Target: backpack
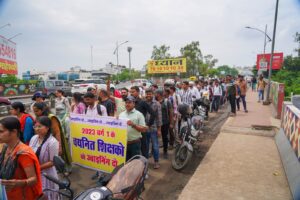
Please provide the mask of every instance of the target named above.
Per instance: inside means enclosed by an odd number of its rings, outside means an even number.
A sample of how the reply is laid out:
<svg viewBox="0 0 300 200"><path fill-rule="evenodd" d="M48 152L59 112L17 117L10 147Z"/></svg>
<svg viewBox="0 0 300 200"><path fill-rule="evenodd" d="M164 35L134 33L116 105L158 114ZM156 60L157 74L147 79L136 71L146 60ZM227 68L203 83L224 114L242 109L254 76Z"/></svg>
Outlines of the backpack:
<svg viewBox="0 0 300 200"><path fill-rule="evenodd" d="M99 104L97 104L97 109L98 115L102 116L101 105ZM87 113L88 105L85 109L85 115Z"/></svg>

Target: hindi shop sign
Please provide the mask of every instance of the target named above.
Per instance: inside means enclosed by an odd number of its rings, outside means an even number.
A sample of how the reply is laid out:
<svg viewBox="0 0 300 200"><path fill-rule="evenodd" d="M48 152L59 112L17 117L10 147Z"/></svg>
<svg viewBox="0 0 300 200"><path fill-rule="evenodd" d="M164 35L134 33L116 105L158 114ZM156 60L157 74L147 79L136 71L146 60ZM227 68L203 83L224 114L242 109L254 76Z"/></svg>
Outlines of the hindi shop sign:
<svg viewBox="0 0 300 200"><path fill-rule="evenodd" d="M118 119L111 117L87 117L89 116L71 114L70 118L71 124L70 126L71 130L71 140L72 156L73 162L82 166L104 172L110 173L119 165L125 163L126 159L127 135L127 120Z"/></svg>
<svg viewBox="0 0 300 200"><path fill-rule="evenodd" d="M186 58L175 58L173 59L155 60L151 60L147 62L147 69L149 74L154 74L173 73L182 73L186 72Z"/></svg>
<svg viewBox="0 0 300 200"><path fill-rule="evenodd" d="M0 35L0 74L16 74L18 73L17 69L16 52L16 44Z"/></svg>

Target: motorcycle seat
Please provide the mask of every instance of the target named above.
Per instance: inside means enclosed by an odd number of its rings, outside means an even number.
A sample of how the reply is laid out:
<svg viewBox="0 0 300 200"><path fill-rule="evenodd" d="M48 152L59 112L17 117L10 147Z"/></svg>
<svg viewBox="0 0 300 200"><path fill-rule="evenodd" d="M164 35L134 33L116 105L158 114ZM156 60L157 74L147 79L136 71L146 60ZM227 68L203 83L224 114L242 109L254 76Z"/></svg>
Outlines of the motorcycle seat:
<svg viewBox="0 0 300 200"><path fill-rule="evenodd" d="M140 181L143 175L145 167L145 165L142 161L138 159L135 159L127 163L121 168L119 170L112 178L109 182L106 187L110 189L113 193L119 193L124 189L132 186L136 186ZM114 198L127 199L132 199L132 196L134 196L134 188L127 193L123 194L116 194L113 196Z"/></svg>

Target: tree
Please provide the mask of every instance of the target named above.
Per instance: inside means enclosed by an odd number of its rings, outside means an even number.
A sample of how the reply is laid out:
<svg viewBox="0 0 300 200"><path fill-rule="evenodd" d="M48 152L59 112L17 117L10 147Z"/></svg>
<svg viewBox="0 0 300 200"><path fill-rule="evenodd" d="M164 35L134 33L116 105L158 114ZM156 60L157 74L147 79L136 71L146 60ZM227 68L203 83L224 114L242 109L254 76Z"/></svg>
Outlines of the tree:
<svg viewBox="0 0 300 200"><path fill-rule="evenodd" d="M4 77L2 76L0 80L0 83L5 83L3 84L9 83L7 84L17 83L18 79L15 75L7 75Z"/></svg>
<svg viewBox="0 0 300 200"><path fill-rule="evenodd" d="M129 69L124 69L120 74L114 75L112 76L112 80L127 81L132 79L139 78L140 76L140 71L136 71L133 69L131 69L131 74Z"/></svg>
<svg viewBox="0 0 300 200"><path fill-rule="evenodd" d="M168 53L168 52L170 48L171 47L164 45L159 46L161 47L153 46L153 47L151 59L156 60L162 59L166 59L171 57L170 53Z"/></svg>
<svg viewBox="0 0 300 200"><path fill-rule="evenodd" d="M300 57L294 57L291 55L289 55L284 58L283 69L290 71L299 71L300 69Z"/></svg>
<svg viewBox="0 0 300 200"><path fill-rule="evenodd" d="M222 65L224 66L220 66L216 69L219 71L219 74L224 75L228 75L237 76L239 72L234 68L230 67L227 65Z"/></svg>
<svg viewBox="0 0 300 200"><path fill-rule="evenodd" d="M200 67L203 62L203 58L202 53L199 46L199 41L194 41L180 49L181 55L181 56L186 58L187 60L187 73L190 77L190 75L195 75L197 71L201 71L200 68Z"/></svg>
<svg viewBox="0 0 300 200"><path fill-rule="evenodd" d="M213 55L209 54L205 56L204 55L204 60L206 64L207 64L209 69L212 69L218 61L218 59L214 58L213 59Z"/></svg>

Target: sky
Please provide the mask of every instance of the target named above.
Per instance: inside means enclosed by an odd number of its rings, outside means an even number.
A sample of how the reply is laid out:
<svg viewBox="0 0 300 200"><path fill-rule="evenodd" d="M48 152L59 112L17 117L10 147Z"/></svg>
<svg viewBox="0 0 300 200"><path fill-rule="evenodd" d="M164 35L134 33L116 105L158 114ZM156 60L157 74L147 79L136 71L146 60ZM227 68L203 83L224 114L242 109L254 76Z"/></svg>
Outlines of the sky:
<svg viewBox="0 0 300 200"><path fill-rule="evenodd" d="M12 39L17 45L17 58L19 73L29 70L48 71L61 71L68 70L74 66L80 66L85 69L98 69L110 62L117 64L116 57L113 53L118 42L130 41L119 47L119 64L128 66L129 61L127 47L132 47L131 59L133 68L140 69L150 59L153 46L168 45L172 56L180 56L180 48L193 41L199 41L203 55L211 54L219 60L217 66L225 64L231 66L251 66L255 64L256 54L263 52L264 34L244 27L249 26L264 30L266 23L268 27L268 35L273 38L273 30L276 0L166 0L39 0L0 0L0 27L8 23L12 25L0 29L0 35L9 38L19 33L20 35ZM294 54L293 50L298 47L294 40L295 33L300 31L300 0L280 0L279 5L277 29L275 43L275 52L284 52L284 55ZM267 43L266 52L271 52L271 43Z"/></svg>

